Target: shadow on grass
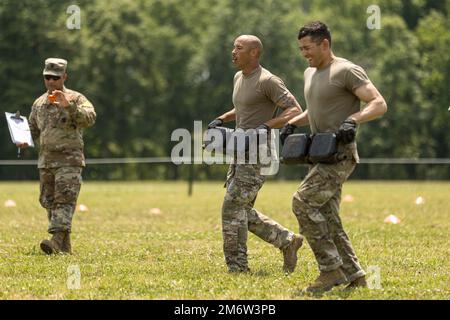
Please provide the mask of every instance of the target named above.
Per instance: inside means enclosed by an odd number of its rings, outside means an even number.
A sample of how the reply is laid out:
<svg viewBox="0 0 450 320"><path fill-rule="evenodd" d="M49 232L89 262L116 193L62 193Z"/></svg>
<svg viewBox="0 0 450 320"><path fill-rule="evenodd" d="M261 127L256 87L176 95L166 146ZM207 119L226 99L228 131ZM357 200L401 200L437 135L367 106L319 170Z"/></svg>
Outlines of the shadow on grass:
<svg viewBox="0 0 450 320"><path fill-rule="evenodd" d="M45 255L45 253L41 251L39 245L33 245L32 247L28 249L28 250L24 248L24 249L21 253L26 256L40 256Z"/></svg>
<svg viewBox="0 0 450 320"><path fill-rule="evenodd" d="M265 270L259 270L255 271L252 269L248 271L236 271L232 272L228 271L227 273L228 275L237 276L259 277L263 278L271 276L271 273Z"/></svg>
<svg viewBox="0 0 450 320"><path fill-rule="evenodd" d="M65 253L51 254L49 255L45 253L41 250L39 245L34 245L30 248L24 248L21 250L19 250L19 253L23 254L24 256L33 257L72 257L77 255L75 254L63 254Z"/></svg>
<svg viewBox="0 0 450 320"><path fill-rule="evenodd" d="M260 277L268 277L272 275L267 271L265 270L259 270L249 273L253 276Z"/></svg>
<svg viewBox="0 0 450 320"><path fill-rule="evenodd" d="M295 299L296 298L311 298L315 299L328 298L335 299L337 298L342 299L346 299L351 298L351 296L357 289L334 288L333 290L325 292L318 292L314 293L308 292L307 293L305 289L298 289L293 291L291 297Z"/></svg>

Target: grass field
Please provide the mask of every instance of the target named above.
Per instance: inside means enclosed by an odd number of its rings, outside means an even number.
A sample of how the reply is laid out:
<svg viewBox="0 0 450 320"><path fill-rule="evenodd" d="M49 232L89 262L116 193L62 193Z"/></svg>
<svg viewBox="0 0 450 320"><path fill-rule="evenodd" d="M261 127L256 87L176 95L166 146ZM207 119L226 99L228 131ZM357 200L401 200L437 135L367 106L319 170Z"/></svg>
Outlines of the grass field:
<svg viewBox="0 0 450 320"><path fill-rule="evenodd" d="M149 182L129 183L85 182L78 203L85 204L90 211L75 213L72 237L74 252L72 256L46 256L39 250L39 243L46 235L46 214L38 202L38 182L0 182L0 299L318 299L450 299L450 183L398 182L350 182L345 184L343 195L351 194L355 201L342 203L341 214L344 224L362 264L365 269L379 268L381 289L359 289L349 293L338 287L320 297L298 295L298 291L314 280L318 271L309 246L305 245L299 250L299 261L296 272L289 276L282 274L282 255L278 250L253 235L249 236L249 263L252 274L233 275L226 272L222 249L220 210L224 192L221 182L196 183L193 197L187 197L187 183ZM298 183L286 182L266 182L258 197L256 208L293 230L298 231L297 221L291 211L291 197ZM383 219L392 213L403 221L396 225L385 224ZM71 288L77 283L73 281L77 268L81 274L79 290ZM9 199L16 200L17 207L7 208L2 204ZM426 202L417 206L415 200L420 195ZM152 208L159 208L161 213L150 212ZM371 279L376 279L375 274L371 273Z"/></svg>

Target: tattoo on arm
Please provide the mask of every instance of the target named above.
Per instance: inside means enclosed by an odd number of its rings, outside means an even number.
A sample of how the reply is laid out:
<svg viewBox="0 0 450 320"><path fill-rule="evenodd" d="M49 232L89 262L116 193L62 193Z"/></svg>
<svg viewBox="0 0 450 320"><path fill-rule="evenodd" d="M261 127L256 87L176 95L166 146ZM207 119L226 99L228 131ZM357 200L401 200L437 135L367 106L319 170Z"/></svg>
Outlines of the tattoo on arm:
<svg viewBox="0 0 450 320"><path fill-rule="evenodd" d="M300 108L300 106L296 99L295 98L291 93L289 93L285 95L277 102L277 105L283 109L285 109L295 107Z"/></svg>

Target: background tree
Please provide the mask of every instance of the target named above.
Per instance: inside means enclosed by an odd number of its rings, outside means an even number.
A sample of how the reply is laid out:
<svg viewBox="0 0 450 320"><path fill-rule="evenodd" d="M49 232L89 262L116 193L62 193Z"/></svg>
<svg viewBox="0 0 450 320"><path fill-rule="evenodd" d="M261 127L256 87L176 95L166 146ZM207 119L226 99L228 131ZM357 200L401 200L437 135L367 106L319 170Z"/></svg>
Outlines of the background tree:
<svg viewBox="0 0 450 320"><path fill-rule="evenodd" d="M450 0L380 0L378 4L381 10L381 30L370 30L367 26L367 9L373 1L287 0L236 1L228 0L169 1L153 0L77 1L81 11L81 29L69 30L66 26L70 1L48 0L3 0L0 4L0 108L2 112L19 110L28 116L32 102L44 91L42 72L45 57L65 57L69 62L67 87L84 93L94 104L99 115L96 125L85 132L86 146L85 153L88 158L117 157L168 157L175 142L170 141L171 132L177 128L193 129L193 120L202 120L205 124L231 107L232 79L236 71L230 62L233 40L240 34L256 34L264 43L263 65L282 78L304 108L303 89L303 72L307 66L298 49L297 34L300 27L313 20L323 20L331 27L334 53L363 66L387 100L389 111L382 119L361 126L359 134L361 157L395 158L400 157L449 157L450 146L448 109L450 98L448 87L450 70L449 52L450 44L449 20ZM85 174L91 179L171 179L186 178L192 171L188 166L130 164L122 165L89 166ZM449 166L373 166L361 165L352 177L361 178L423 178L450 179ZM5 179L29 179L38 177L36 168L0 166L0 178ZM17 151L11 143L5 121L0 121L0 159L14 159ZM198 179L223 178L227 166L197 166L196 175ZM277 179L301 178L306 168L283 166ZM36 150L26 150L24 159L36 159Z"/></svg>

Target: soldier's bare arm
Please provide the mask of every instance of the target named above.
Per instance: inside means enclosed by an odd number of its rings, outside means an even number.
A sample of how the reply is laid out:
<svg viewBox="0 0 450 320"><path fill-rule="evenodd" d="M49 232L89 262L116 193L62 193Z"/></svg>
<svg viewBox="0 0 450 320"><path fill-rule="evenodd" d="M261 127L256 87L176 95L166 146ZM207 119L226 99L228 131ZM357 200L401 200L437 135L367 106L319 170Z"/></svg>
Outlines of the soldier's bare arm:
<svg viewBox="0 0 450 320"><path fill-rule="evenodd" d="M302 113L302 109L300 105L292 93L289 92L283 96L277 103L277 106L283 109L294 108L300 109L298 110Z"/></svg>
<svg viewBox="0 0 450 320"><path fill-rule="evenodd" d="M223 114L216 119L218 119L222 120L224 123L227 122L234 121L236 119L236 115L235 108L233 108L233 109Z"/></svg>
<svg viewBox="0 0 450 320"><path fill-rule="evenodd" d="M309 125L308 110L305 110L304 112L288 121L289 124L292 124L296 126L302 126Z"/></svg>
<svg viewBox="0 0 450 320"><path fill-rule="evenodd" d="M298 115L302 112L302 108L294 96L290 92L285 95L277 102L277 106L283 109L283 112L279 116L268 121L265 123L271 128L280 128L284 126L289 120Z"/></svg>
<svg viewBox="0 0 450 320"><path fill-rule="evenodd" d="M387 110L387 105L384 99L375 86L371 83L367 83L357 88L354 93L360 100L366 103L366 106L360 111L354 114L349 117L356 121L356 123L362 123L370 121L379 117L384 114Z"/></svg>

